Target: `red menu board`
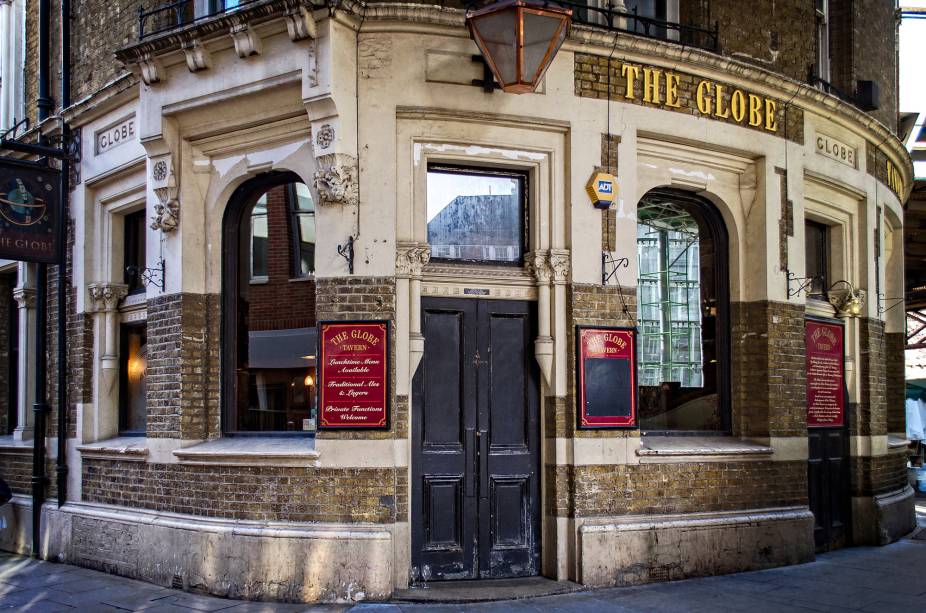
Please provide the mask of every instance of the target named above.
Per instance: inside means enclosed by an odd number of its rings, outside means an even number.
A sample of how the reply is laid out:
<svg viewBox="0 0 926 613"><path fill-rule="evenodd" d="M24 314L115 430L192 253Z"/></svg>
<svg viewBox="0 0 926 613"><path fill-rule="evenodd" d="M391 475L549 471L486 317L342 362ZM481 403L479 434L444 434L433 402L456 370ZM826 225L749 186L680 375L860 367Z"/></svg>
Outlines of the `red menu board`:
<svg viewBox="0 0 926 613"><path fill-rule="evenodd" d="M579 395L578 402L578 427L599 429L637 427L637 399L635 329L629 328L606 328L578 327L576 345Z"/></svg>
<svg viewBox="0 0 926 613"><path fill-rule="evenodd" d="M320 322L319 327L319 429L383 429L389 427L389 329L387 321L365 321L361 322Z"/></svg>
<svg viewBox="0 0 926 613"><path fill-rule="evenodd" d="M838 324L807 320L806 328L807 427L836 427L844 425L845 400L844 391L844 330L842 325Z"/></svg>

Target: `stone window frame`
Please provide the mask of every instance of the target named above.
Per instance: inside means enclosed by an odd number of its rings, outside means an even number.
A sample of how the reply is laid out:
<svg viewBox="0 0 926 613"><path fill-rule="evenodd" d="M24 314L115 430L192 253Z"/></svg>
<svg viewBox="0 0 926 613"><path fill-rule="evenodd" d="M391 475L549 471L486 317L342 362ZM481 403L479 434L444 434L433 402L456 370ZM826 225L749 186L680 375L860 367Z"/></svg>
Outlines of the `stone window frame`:
<svg viewBox="0 0 926 613"><path fill-rule="evenodd" d="M865 243L858 238L858 226L859 212L853 212L833 201L827 201L820 197L809 195L804 198L804 222L810 221L827 227L827 282L830 286L840 280L849 281L855 288L859 287L859 255L852 253L851 245L861 246ZM835 308L825 300L813 297L805 292L805 302L808 314L826 317L835 317ZM803 251L805 242L804 235L805 223L800 223L800 232L801 258L803 264L804 256ZM800 275L806 277L806 270Z"/></svg>

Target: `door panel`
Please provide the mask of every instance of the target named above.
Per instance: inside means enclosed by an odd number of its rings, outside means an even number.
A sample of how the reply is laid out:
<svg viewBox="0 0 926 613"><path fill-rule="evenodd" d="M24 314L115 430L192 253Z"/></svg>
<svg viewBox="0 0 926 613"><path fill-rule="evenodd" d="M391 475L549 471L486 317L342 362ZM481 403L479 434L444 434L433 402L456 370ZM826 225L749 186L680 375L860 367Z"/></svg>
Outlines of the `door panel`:
<svg viewBox="0 0 926 613"><path fill-rule="evenodd" d="M808 432L809 453L808 464L808 494L810 508L814 516L814 537L816 549L821 552L842 547L848 544L849 486L848 463L848 436L845 427L836 428L811 428Z"/></svg>
<svg viewBox="0 0 926 613"><path fill-rule="evenodd" d="M422 322L426 352L413 383L412 558L419 577L426 566L431 579L526 576L536 574L539 567L539 380L531 346L535 335L533 307L530 303L468 299L422 299Z"/></svg>

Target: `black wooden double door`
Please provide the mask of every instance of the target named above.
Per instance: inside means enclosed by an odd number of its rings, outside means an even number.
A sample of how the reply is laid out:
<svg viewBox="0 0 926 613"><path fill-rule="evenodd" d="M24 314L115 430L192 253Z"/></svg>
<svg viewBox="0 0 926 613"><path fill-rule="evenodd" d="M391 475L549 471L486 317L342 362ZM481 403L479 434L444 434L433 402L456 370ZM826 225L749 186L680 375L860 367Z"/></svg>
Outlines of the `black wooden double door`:
<svg viewBox="0 0 926 613"><path fill-rule="evenodd" d="M848 433L846 427L808 428L808 484L809 490L808 494L810 509L814 516L814 538L817 551L826 551L842 547L848 544L848 528L850 511Z"/></svg>
<svg viewBox="0 0 926 613"><path fill-rule="evenodd" d="M540 560L539 519L539 378L532 345L536 335L533 303L517 301L427 298L422 300L422 329L425 339L424 356L413 381L412 552L413 572L423 579L467 579L530 576L538 573Z"/></svg>

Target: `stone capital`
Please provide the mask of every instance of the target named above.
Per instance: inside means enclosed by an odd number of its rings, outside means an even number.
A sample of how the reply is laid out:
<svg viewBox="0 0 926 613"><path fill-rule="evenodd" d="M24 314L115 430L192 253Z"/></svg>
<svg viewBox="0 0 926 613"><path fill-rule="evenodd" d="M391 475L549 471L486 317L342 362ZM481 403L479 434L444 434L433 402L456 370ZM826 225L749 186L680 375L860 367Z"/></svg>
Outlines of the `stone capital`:
<svg viewBox="0 0 926 613"><path fill-rule="evenodd" d="M32 288L18 287L13 290L13 297L20 309L30 309L35 308L36 296L36 290Z"/></svg>
<svg viewBox="0 0 926 613"><path fill-rule="evenodd" d="M564 284L568 281L571 263L570 254L568 250L551 250L549 256L549 265L552 272L552 276L554 284Z"/></svg>
<svg viewBox="0 0 926 613"><path fill-rule="evenodd" d="M430 260L430 248L428 245L419 243L403 243L401 242L397 244L396 255L396 276L405 278L420 277L423 269Z"/></svg>
<svg viewBox="0 0 926 613"><path fill-rule="evenodd" d="M128 292L128 286L124 284L106 283L94 283L88 286L88 290L90 297L98 312L103 312L115 310L117 303L127 296Z"/></svg>
<svg viewBox="0 0 926 613"><path fill-rule="evenodd" d="M548 285L552 277L552 271L549 265L548 255L546 251L534 251L526 254L525 263L527 270L535 279L538 285Z"/></svg>

